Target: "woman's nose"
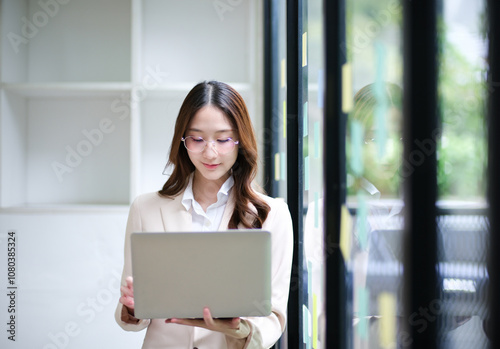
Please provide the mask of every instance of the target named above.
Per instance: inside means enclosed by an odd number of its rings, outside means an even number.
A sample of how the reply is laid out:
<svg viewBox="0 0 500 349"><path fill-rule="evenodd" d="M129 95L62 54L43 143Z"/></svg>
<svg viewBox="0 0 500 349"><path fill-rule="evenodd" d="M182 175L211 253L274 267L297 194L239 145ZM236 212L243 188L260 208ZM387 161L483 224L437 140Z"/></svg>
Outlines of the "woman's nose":
<svg viewBox="0 0 500 349"><path fill-rule="evenodd" d="M211 141L213 142L207 142L207 144L203 152L204 157L209 158L214 158L218 156L218 153L216 149L215 142Z"/></svg>

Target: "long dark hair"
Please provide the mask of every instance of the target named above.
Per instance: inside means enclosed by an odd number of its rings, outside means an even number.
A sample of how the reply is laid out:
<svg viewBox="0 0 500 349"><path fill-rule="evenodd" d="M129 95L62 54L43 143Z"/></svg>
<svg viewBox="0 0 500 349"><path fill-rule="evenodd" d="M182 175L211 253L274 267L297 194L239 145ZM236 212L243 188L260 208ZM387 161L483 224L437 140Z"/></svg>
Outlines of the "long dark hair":
<svg viewBox="0 0 500 349"><path fill-rule="evenodd" d="M187 153L186 147L181 146L181 140L193 116L202 108L208 105L214 106L222 111L229 120L238 135L239 142L237 159L232 168L234 180L233 193L235 208L229 223L229 229L236 229L239 223L248 228L261 228L270 210L269 205L252 189L252 183L257 173L257 162L258 156L257 145L253 128L244 100L237 91L227 84L216 81L206 81L198 84L188 93L181 107L176 121L173 139L171 144L168 165L173 165L173 172L158 194L165 197L173 197L186 188L189 176L195 169ZM248 205L252 204L256 212Z"/></svg>

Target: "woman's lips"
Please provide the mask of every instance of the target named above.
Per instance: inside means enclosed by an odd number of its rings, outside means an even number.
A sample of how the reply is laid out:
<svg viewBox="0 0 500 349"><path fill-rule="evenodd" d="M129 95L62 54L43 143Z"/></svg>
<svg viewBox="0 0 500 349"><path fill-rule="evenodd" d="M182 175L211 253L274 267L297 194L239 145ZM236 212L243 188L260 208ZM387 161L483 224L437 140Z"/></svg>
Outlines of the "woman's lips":
<svg viewBox="0 0 500 349"><path fill-rule="evenodd" d="M216 169L219 165L220 164L209 164L203 163L203 164L207 169L212 170Z"/></svg>

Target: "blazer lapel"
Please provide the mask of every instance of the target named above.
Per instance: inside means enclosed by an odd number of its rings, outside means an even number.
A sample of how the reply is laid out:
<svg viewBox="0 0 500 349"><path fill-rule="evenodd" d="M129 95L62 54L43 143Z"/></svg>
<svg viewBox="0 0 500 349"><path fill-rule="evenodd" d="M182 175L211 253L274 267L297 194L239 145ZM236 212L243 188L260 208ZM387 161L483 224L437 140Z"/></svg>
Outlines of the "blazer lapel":
<svg viewBox="0 0 500 349"><path fill-rule="evenodd" d="M172 200L166 200L164 205L160 206L162 221L164 228L165 232L171 232L192 231L192 216L185 208L182 204L182 199L183 195L181 193Z"/></svg>

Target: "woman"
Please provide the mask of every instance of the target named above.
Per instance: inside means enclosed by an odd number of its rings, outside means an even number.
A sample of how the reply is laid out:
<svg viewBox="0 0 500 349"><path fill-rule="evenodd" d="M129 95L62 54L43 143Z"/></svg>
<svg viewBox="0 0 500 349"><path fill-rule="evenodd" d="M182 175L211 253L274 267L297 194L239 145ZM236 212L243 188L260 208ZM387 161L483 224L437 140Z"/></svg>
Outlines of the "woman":
<svg viewBox="0 0 500 349"><path fill-rule="evenodd" d="M122 279L121 296L116 313L116 320L124 330L137 331L147 328L143 348L269 348L280 338L285 327L293 245L293 235L290 213L285 203L256 192L251 186L257 171L257 146L251 122L243 98L231 87L216 80L198 84L189 92L182 105L177 119L168 163L173 166L173 172L160 192L141 195L132 203L127 224L125 243L125 263ZM272 314L266 317L222 319L213 319L208 308L203 309L204 319L135 319L134 314L133 281L131 277L130 234L134 232L225 230L239 228L261 228L272 233Z"/></svg>
<svg viewBox="0 0 500 349"><path fill-rule="evenodd" d="M362 144L360 144L362 158L358 160L363 163L360 173L353 168L352 153L349 174L356 185L349 188L352 194L360 186L373 197L399 197L401 177L400 179L401 156L403 148L402 134L402 89L396 84L385 82L378 86L374 83L363 87L354 95L354 107L348 118L349 128L350 147L349 152L353 150L352 142L360 141L353 138L355 124L361 129L363 134ZM382 128L383 139L377 139L380 134L380 128ZM380 147L384 150L381 154Z"/></svg>

